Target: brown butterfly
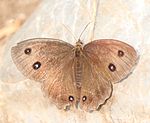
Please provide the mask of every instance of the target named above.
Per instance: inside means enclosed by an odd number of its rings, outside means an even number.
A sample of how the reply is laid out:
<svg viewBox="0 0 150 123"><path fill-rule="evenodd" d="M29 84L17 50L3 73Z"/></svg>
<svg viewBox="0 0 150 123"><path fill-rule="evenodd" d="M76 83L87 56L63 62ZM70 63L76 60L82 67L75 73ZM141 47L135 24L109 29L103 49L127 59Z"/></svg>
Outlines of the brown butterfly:
<svg viewBox="0 0 150 123"><path fill-rule="evenodd" d="M138 56L134 48L127 44L123 42L117 40L109 39L105 39L95 40L83 46L83 43L79 40L77 41L75 46L58 39L44 38L39 38L35 39L29 39L17 44L17 46L13 47L11 51L13 60L17 67L23 74L23 75L32 80L43 82L43 89L47 94L51 101L55 103L59 108L63 108L65 109L69 107L78 105L82 110L91 111L96 110L108 100L111 96L113 89L112 84L119 82L123 79L127 77L132 71L137 62Z"/></svg>

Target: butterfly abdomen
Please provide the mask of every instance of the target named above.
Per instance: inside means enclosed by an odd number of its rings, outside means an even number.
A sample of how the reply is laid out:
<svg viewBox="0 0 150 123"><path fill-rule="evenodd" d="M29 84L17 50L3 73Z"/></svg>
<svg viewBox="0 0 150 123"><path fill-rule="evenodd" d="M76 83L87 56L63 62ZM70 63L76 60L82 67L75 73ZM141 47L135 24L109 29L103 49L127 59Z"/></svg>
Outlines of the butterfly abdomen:
<svg viewBox="0 0 150 123"><path fill-rule="evenodd" d="M74 66L75 71L74 74L75 72L75 80L77 88L81 88L81 81L82 77L81 79L82 75L82 66L81 62L77 57L75 67Z"/></svg>

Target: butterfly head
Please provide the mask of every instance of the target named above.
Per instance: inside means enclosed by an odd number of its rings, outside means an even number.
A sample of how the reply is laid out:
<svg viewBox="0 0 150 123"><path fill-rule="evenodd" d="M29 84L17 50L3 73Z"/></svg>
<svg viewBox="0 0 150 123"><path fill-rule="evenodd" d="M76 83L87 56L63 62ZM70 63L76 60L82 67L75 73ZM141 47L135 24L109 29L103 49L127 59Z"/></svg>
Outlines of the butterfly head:
<svg viewBox="0 0 150 123"><path fill-rule="evenodd" d="M75 56L78 57L80 56L83 49L83 44L79 38L77 42L76 41L75 52Z"/></svg>
<svg viewBox="0 0 150 123"><path fill-rule="evenodd" d="M79 38L78 41L76 43L76 47L82 47L83 43Z"/></svg>

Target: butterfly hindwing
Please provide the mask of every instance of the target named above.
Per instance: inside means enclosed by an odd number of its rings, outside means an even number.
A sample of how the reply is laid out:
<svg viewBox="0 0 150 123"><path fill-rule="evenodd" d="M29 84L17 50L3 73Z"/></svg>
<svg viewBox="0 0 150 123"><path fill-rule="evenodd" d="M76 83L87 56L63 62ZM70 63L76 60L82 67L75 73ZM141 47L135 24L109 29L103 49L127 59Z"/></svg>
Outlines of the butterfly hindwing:
<svg viewBox="0 0 150 123"><path fill-rule="evenodd" d="M92 61L92 60L84 56L83 57L83 71L84 76L82 76L82 84L80 97L80 101L79 105L81 109L88 111L98 110L96 109L98 109L100 105L104 104L106 101L106 100L110 98L113 90L111 82L108 81L103 78L103 76L101 76L101 71L98 71L95 67L94 69L94 65Z"/></svg>

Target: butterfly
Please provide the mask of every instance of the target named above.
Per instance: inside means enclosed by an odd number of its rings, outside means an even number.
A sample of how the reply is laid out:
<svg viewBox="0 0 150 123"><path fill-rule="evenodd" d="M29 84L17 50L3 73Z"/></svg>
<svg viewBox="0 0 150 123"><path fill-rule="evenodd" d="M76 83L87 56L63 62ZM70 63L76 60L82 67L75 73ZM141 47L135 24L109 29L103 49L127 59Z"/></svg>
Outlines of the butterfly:
<svg viewBox="0 0 150 123"><path fill-rule="evenodd" d="M105 103L111 97L113 89L113 84L121 81L125 78L130 74L131 74L136 64L138 59L138 55L136 51L133 47L126 43L122 42L118 40L110 39L101 39L92 41L84 46L80 39L77 41L75 46L58 39L46 38L35 38L26 40L17 44L17 46L12 47L11 52L12 58L17 68L21 71L23 75L32 80L38 81L42 83L42 87L44 91L48 96L49 100L54 103L57 107L62 109L66 109L77 106L83 110L88 111L92 111L96 110Z"/></svg>

